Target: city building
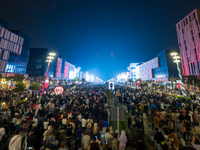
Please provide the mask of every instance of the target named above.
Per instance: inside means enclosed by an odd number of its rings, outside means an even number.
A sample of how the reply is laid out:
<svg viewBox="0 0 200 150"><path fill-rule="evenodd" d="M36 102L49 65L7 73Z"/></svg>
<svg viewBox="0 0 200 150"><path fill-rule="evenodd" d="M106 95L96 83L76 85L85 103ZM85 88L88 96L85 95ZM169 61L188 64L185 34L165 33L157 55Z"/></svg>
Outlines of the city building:
<svg viewBox="0 0 200 150"><path fill-rule="evenodd" d="M195 9L189 14L176 24L176 28L178 41L181 59L183 74L184 76L195 75L199 76L200 72L200 9Z"/></svg>
<svg viewBox="0 0 200 150"><path fill-rule="evenodd" d="M177 65L178 64L174 63L173 57L171 55L172 52L176 52L179 53L179 51L177 50L165 50L161 52L156 55L158 56L140 65L139 66L139 71L140 77L142 80L146 80L163 81L174 81L178 79L179 79L178 71L177 69Z"/></svg>
<svg viewBox="0 0 200 150"><path fill-rule="evenodd" d="M152 71L153 75L153 79L157 81L174 81L179 79L178 68L177 70L177 65L178 64L174 63L173 56L171 56L171 53L175 52L179 54L179 51L177 50L165 50L157 54L158 59L159 57L158 62L159 64L158 65L159 67L153 69Z"/></svg>
<svg viewBox="0 0 200 150"><path fill-rule="evenodd" d="M11 32L12 32L23 38L24 40L21 53L20 55L14 53L10 53L8 61L5 72L7 72L7 76L10 76L10 74L17 73L22 74L26 74L26 70L28 61L29 55L31 44L31 37L22 32L18 30L11 30Z"/></svg>
<svg viewBox="0 0 200 150"><path fill-rule="evenodd" d="M85 73L82 71L80 71L80 79L81 81L84 77L85 80Z"/></svg>
<svg viewBox="0 0 200 150"><path fill-rule="evenodd" d="M120 73L117 77L117 81L120 82L127 82L127 81L129 77L129 73L127 72L124 72Z"/></svg>
<svg viewBox="0 0 200 150"><path fill-rule="evenodd" d="M152 80L153 78L153 76L152 69L160 67L159 66L158 57L154 58L146 62L145 62L139 66L139 78L142 80Z"/></svg>
<svg viewBox="0 0 200 150"><path fill-rule="evenodd" d="M134 81L139 78L139 65L142 63L130 63L129 67L127 67L128 71L128 78L133 80Z"/></svg>
<svg viewBox="0 0 200 150"><path fill-rule="evenodd" d="M24 38L10 31L3 27L8 27L7 26L7 25L1 18L1 22L3 22L5 23L0 23L4 26L0 26L0 73L2 73L2 76L6 76L6 74L5 72L7 67L6 67L11 54L12 56L14 53L16 57L17 56L21 55L23 43L24 43ZM11 71L14 70L16 66L9 66L9 68Z"/></svg>
<svg viewBox="0 0 200 150"><path fill-rule="evenodd" d="M3 19L1 17L0 19L0 26L6 29L8 29L8 27L9 23Z"/></svg>
<svg viewBox="0 0 200 150"><path fill-rule="evenodd" d="M80 78L80 73L81 67L77 67L76 70L76 77Z"/></svg>
<svg viewBox="0 0 200 150"><path fill-rule="evenodd" d="M51 51L49 48L31 48L30 50L30 54L27 67L27 72L25 73L29 74L29 77L35 78L41 76L45 76L47 70L48 64L46 61L48 56ZM48 77L55 77L55 73L56 67L57 57L55 57L50 64L48 73L47 74Z"/></svg>

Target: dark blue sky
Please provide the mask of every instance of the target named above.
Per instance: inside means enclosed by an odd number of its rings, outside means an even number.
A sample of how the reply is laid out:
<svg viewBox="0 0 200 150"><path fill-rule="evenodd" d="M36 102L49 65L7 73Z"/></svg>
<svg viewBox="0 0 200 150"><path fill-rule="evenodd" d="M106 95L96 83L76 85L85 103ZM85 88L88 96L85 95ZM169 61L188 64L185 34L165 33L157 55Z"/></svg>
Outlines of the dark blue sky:
<svg viewBox="0 0 200 150"><path fill-rule="evenodd" d="M81 67L83 71L88 71L105 80L114 77L119 73L128 70L126 69L131 62L143 62L156 57L157 53L165 49L178 49L175 25L180 20L189 13L196 8L200 8L200 0L114 0L0 0L0 17L8 21L10 29L19 29L26 33L32 37L32 47L47 47L66 57L69 62Z"/></svg>

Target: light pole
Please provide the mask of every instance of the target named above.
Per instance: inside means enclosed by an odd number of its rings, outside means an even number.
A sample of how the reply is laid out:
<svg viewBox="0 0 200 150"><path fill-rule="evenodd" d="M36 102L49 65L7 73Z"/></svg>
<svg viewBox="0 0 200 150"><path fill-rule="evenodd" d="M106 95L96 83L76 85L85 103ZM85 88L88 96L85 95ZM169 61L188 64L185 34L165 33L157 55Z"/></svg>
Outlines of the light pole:
<svg viewBox="0 0 200 150"><path fill-rule="evenodd" d="M184 96L187 96L187 94L184 83L182 81L182 77L179 65L180 61L180 56L177 55L179 54L175 52L170 54L175 57L173 57L175 63L177 64L177 67L180 79L182 92Z"/></svg>
<svg viewBox="0 0 200 150"><path fill-rule="evenodd" d="M46 72L44 79L44 88L48 88L48 80L47 82L48 78L48 73L50 64L54 58L54 57L56 54L52 52L50 52L48 56L47 57L46 63L47 61L48 63L48 64ZM43 88L43 90L44 90L44 89Z"/></svg>

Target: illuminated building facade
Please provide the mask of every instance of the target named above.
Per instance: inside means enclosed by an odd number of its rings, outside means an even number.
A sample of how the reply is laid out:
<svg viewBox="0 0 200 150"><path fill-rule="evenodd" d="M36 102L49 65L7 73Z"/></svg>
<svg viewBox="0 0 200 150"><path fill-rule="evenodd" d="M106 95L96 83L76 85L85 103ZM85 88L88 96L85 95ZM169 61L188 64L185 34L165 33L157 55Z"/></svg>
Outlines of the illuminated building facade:
<svg viewBox="0 0 200 150"><path fill-rule="evenodd" d="M23 45L22 48L21 55L18 55L14 53L10 53L10 54L6 68L6 71L9 77L10 72L11 73L27 74L26 73L27 65L30 51L31 41L31 37L30 37L24 33L18 30L10 30L14 33L18 35L24 39Z"/></svg>
<svg viewBox="0 0 200 150"><path fill-rule="evenodd" d="M74 65L70 63L69 64L69 78L67 79L72 80L76 78L76 70L75 65Z"/></svg>
<svg viewBox="0 0 200 150"><path fill-rule="evenodd" d="M156 55L158 56L140 65L139 66L139 70L140 78L143 80L147 80L164 81L171 81L177 79L179 79L178 72L177 68L176 63L173 62L173 58L171 55L172 52L176 52L179 53L179 51L169 50L165 50L161 52Z"/></svg>
<svg viewBox="0 0 200 150"><path fill-rule="evenodd" d="M77 67L76 70L76 77L80 78L80 73L81 67Z"/></svg>
<svg viewBox="0 0 200 150"><path fill-rule="evenodd" d="M153 79L157 81L172 81L176 79L179 79L179 77L176 63L172 62L174 61L172 56L171 55L172 52L180 53L179 52L178 50L173 51L175 50L165 50L157 54L157 56L159 59L159 66L158 68L154 68L152 71L153 75Z"/></svg>
<svg viewBox="0 0 200 150"><path fill-rule="evenodd" d="M129 67L127 67L128 71L128 79L132 79L134 81L139 78L139 74L137 73L139 73L139 69L138 65L142 63L130 63Z"/></svg>
<svg viewBox="0 0 200 150"><path fill-rule="evenodd" d="M124 72L120 73L117 77L117 81L120 82L127 82L127 81L129 77L129 73L127 72Z"/></svg>
<svg viewBox="0 0 200 150"><path fill-rule="evenodd" d="M195 75L200 75L200 31L200 9L196 9L193 11L176 24L176 28L178 41L181 59L183 74L184 76Z"/></svg>
<svg viewBox="0 0 200 150"><path fill-rule="evenodd" d="M152 80L153 78L153 76L152 69L160 67L159 66L158 57L155 58L150 60L144 63L139 66L139 72L141 80Z"/></svg>
<svg viewBox="0 0 200 150"><path fill-rule="evenodd" d="M15 54L17 56L21 55L23 43L24 43L24 38L10 31L3 27L7 27L8 24L4 21L1 19L0 18L1 22L0 25L3 25L1 26L0 27L0 73L4 73L1 75L6 76L5 72L7 67L6 68L9 59L10 57L10 55ZM9 66L10 71L15 69L15 66Z"/></svg>
<svg viewBox="0 0 200 150"><path fill-rule="evenodd" d="M61 78L61 74L62 72L60 71L64 70L62 68L62 61L64 60L59 57L57 57L56 68L55 77L57 78ZM63 66L63 68L64 68L64 67ZM64 73L64 72L63 71L63 73Z"/></svg>
<svg viewBox="0 0 200 150"><path fill-rule="evenodd" d="M80 71L80 79L86 78L85 77L85 73L82 71Z"/></svg>

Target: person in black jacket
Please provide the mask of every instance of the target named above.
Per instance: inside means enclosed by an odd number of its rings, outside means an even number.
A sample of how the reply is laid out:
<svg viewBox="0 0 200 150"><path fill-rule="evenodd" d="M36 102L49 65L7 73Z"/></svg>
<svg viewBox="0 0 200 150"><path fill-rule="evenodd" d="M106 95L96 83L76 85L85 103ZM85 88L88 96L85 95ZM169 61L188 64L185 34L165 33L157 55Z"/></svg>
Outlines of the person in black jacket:
<svg viewBox="0 0 200 150"><path fill-rule="evenodd" d="M154 139L155 140L157 141L157 149L160 150L161 150L161 142L164 138L163 134L160 132L158 132L158 128L155 128L156 134L155 132Z"/></svg>
<svg viewBox="0 0 200 150"><path fill-rule="evenodd" d="M34 133L34 131L32 128L29 133L29 136L27 138L27 148L30 147L36 148L37 144L37 137Z"/></svg>
<svg viewBox="0 0 200 150"><path fill-rule="evenodd" d="M81 149L81 142L82 136L81 136L83 132L83 128L81 127L81 123L80 125L79 123L78 128L75 133L75 150L79 149L80 147Z"/></svg>
<svg viewBox="0 0 200 150"><path fill-rule="evenodd" d="M71 124L71 122L70 122L67 127L66 129L67 141L67 145L70 150L70 144L72 137L72 132L73 128Z"/></svg>

